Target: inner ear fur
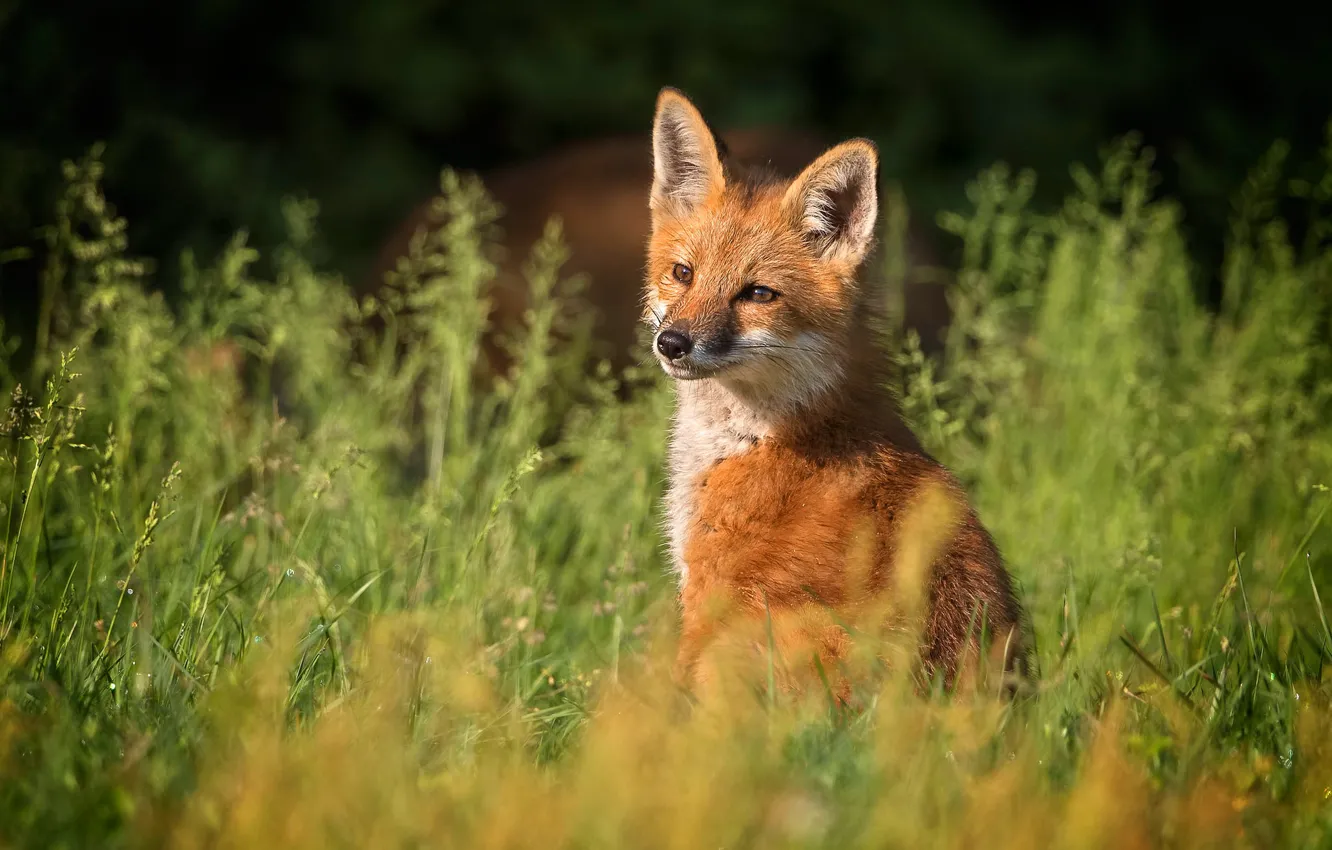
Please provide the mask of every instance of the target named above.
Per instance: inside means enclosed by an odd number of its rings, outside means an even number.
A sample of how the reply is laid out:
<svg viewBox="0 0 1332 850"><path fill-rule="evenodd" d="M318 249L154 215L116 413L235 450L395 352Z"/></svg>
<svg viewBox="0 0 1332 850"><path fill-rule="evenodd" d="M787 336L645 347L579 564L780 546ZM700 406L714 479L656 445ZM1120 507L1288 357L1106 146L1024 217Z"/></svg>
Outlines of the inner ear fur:
<svg viewBox="0 0 1332 850"><path fill-rule="evenodd" d="M876 147L866 139L855 139L838 145L827 151L801 173L788 188L783 203L788 215L822 257L829 260L857 264L864 260L873 244L878 210L878 159Z"/></svg>
<svg viewBox="0 0 1332 850"><path fill-rule="evenodd" d="M658 96L653 128L653 180L649 205L654 214L666 214L681 217L691 215L702 205L725 190L725 180L722 162L724 147L696 107L677 89L666 87Z"/></svg>

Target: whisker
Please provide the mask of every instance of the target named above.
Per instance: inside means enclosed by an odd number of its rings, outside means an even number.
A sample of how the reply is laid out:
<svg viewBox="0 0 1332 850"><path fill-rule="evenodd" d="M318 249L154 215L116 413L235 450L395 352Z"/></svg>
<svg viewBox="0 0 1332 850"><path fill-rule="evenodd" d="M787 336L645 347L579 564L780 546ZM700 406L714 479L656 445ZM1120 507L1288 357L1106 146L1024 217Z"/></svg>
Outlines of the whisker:
<svg viewBox="0 0 1332 850"><path fill-rule="evenodd" d="M800 351L801 352L813 354L822 354L827 353L822 349L818 348L770 343L743 342L734 343L733 348L745 350L763 350L767 349Z"/></svg>
<svg viewBox="0 0 1332 850"><path fill-rule="evenodd" d="M651 327L654 332L660 328L664 320L664 312L659 315L654 307L644 299L643 305L651 315L651 320L646 316L643 317L643 322Z"/></svg>

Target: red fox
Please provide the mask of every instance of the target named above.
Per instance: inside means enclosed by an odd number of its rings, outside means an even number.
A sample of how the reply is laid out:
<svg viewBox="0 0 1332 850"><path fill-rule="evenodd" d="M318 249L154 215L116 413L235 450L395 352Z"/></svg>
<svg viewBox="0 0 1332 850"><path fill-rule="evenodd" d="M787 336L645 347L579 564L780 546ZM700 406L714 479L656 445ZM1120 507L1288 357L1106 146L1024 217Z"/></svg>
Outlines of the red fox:
<svg viewBox="0 0 1332 850"><path fill-rule="evenodd" d="M904 612L911 597L911 559L918 560L922 672L958 685L965 655L978 652L983 631L1009 683L1026 674L1026 655L1020 628L1021 608L995 544L952 475L926 452L897 414L875 328L875 297L857 278L873 245L878 207L878 155L871 141L851 139L823 152L792 180L736 166L693 104L676 89L664 88L657 101L652 144L651 222L642 317L652 330L652 353L675 386L676 412L669 438L666 525L681 592L682 625L676 673L686 686L704 690L721 675L710 653L734 627L757 627L742 644L756 649L773 639L780 654L801 656L826 678L846 658L850 637L838 622L885 609ZM913 522L926 532L934 522L935 543L906 531ZM850 683L843 677L835 690L845 701Z"/></svg>
<svg viewBox="0 0 1332 850"><path fill-rule="evenodd" d="M522 321L527 305L527 285L521 270L551 216L559 215L563 224L563 240L571 253L563 274L586 273L589 285L582 298L596 312L592 334L595 354L608 358L615 371L643 359L637 333L640 308L637 283L643 274L643 252L650 231L649 211L642 202L651 184L650 137L633 135L583 142L528 161L480 174L487 192L501 205L501 249L496 280L487 293L492 302L491 329L483 339L484 369L492 374L506 370L509 362L493 331L515 329ZM759 163L785 174L793 173L828 147L825 140L813 134L772 127L749 127L720 134L733 159ZM420 203L384 243L373 266L359 288L362 293L376 291L407 250L413 235L424 227L439 226L431 219L432 198ZM942 285L907 283L904 323L920 331L924 348L931 350L948 318ZM908 267L937 266L925 230L908 221Z"/></svg>

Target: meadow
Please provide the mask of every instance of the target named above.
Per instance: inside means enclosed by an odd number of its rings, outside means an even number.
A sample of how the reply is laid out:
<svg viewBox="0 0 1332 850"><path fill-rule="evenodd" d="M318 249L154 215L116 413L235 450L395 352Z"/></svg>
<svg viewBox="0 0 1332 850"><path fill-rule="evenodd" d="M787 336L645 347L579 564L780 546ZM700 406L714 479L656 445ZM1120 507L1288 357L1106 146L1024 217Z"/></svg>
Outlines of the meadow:
<svg viewBox="0 0 1332 850"><path fill-rule="evenodd" d="M932 452L960 475L1019 583L1036 643L1037 686L1023 695L919 693L897 665L872 665L849 712L817 693L793 695L758 687L711 711L692 706L669 682L676 609L659 520L671 388L653 367L620 377L587 364L577 280L564 280L557 223L529 264L535 301L510 374L488 384L475 381L494 208L478 183L444 172L439 203L445 225L423 237L384 293L363 301L310 259L318 211L306 201L286 204L287 246L262 257L239 235L218 258L182 257L183 295L171 303L145 285L155 270L127 252L127 224L103 195L98 154L66 165L66 191L52 214L38 327L0 329L0 740L0 847L636 847L1171 848L1332 846L1332 333L1332 140L1321 176L1291 179L1278 143L1237 192L1223 267L1199 268L1187 250L1185 210L1156 193L1151 155L1128 138L1073 172L1078 189L1052 214L1029 208L1036 177L995 165L968 186L972 207L941 219L964 247L944 355L927 359L911 334L892 338L903 411ZM1295 232L1277 214L1290 203L1308 205L1312 224ZM21 332L35 341L35 363L19 370L12 343ZM1223 281L1219 304L1204 305L1196 284L1213 272ZM239 372L210 354L231 345L244 356Z"/></svg>

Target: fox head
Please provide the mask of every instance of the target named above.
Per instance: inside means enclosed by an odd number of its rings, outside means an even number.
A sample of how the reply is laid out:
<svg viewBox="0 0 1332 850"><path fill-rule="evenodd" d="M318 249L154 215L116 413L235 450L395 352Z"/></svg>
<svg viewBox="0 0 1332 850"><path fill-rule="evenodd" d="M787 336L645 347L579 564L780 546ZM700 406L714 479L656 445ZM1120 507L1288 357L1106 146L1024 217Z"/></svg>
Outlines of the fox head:
<svg viewBox="0 0 1332 850"><path fill-rule="evenodd" d="M731 388L776 403L805 401L832 387L840 374L860 302L856 276L873 244L877 211L878 156L873 143L857 138L830 148L792 180L765 174L741 175L725 158L725 151L695 106L678 91L666 87L658 96L653 131L654 176L650 194L651 232L647 257L644 320L653 328L652 351L665 373L681 381L716 378Z"/></svg>

